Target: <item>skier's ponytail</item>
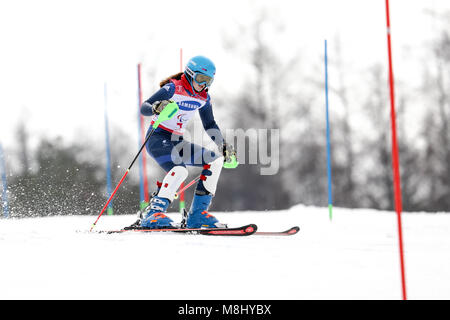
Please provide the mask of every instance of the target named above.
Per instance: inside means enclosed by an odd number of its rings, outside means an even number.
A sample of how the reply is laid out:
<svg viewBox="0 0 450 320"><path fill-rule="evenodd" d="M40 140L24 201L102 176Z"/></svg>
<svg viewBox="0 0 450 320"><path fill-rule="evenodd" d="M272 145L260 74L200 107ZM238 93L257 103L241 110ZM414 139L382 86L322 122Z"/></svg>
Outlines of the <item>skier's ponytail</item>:
<svg viewBox="0 0 450 320"><path fill-rule="evenodd" d="M183 75L184 72L180 72L178 73L173 75L168 77L168 78L165 79L160 82L160 87L162 87L170 82L171 78L172 79L180 80L182 75Z"/></svg>

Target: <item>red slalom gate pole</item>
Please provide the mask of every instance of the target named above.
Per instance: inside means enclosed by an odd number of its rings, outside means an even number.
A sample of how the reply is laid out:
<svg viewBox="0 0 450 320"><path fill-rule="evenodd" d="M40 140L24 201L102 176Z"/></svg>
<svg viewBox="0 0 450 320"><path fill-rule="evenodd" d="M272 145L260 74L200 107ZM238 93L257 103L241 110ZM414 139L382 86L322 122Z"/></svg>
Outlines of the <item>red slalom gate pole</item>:
<svg viewBox="0 0 450 320"><path fill-rule="evenodd" d="M144 201L145 203L149 203L149 192L148 181L147 170L146 159L146 155L145 151L142 155L143 176L144 196ZM138 86L139 104L138 109L142 104L142 90L141 69L141 65L139 62L138 67ZM142 140L146 139L145 138L145 128L144 117L141 113L140 118L140 124Z"/></svg>
<svg viewBox="0 0 450 320"><path fill-rule="evenodd" d="M179 210L182 214L185 208L185 203L184 190L188 188L184 188L184 182L182 182L180 186L181 190L182 191L179 191L177 196L177 198L179 194ZM180 72L184 71L183 70L183 50L184 49L180 48Z"/></svg>
<svg viewBox="0 0 450 320"><path fill-rule="evenodd" d="M403 247L402 225L402 221L401 217L402 209L401 186L400 179L399 160L397 139L396 126L395 96L394 91L394 81L392 61L391 34L390 23L389 0L386 0L386 11L387 33L389 67L389 80L390 92L391 114L392 138L392 160L394 184L395 209L397 214L399 243L402 290L403 300L407 300L406 286L405 267Z"/></svg>

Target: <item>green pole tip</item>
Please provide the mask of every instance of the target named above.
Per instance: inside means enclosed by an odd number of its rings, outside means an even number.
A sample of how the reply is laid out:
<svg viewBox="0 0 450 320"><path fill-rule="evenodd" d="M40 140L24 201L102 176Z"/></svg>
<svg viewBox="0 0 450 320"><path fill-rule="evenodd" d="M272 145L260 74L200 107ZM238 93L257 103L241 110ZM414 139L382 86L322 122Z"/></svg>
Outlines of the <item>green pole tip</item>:
<svg viewBox="0 0 450 320"><path fill-rule="evenodd" d="M172 101L170 103L166 105L166 106L161 112L158 116L158 118L153 125L153 128L157 128L161 122L171 119L174 115L178 112L179 108L176 102Z"/></svg>
<svg viewBox="0 0 450 320"><path fill-rule="evenodd" d="M329 217L331 221L332 219L332 206L333 208L332 204L330 204L328 205L329 213Z"/></svg>
<svg viewBox="0 0 450 320"><path fill-rule="evenodd" d="M141 211L145 209L148 205L148 202L144 201L143 200L140 204L140 209Z"/></svg>
<svg viewBox="0 0 450 320"><path fill-rule="evenodd" d="M236 156L233 155L231 158L231 161L225 161L223 165L224 168L228 169L232 169L236 168L239 164L239 161L238 163Z"/></svg>

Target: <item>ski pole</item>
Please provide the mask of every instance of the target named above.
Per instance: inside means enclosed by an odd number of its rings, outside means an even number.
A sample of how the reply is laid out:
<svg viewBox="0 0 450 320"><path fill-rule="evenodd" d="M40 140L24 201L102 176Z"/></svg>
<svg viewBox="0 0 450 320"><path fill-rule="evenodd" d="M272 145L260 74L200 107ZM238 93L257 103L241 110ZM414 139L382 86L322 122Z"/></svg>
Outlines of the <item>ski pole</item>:
<svg viewBox="0 0 450 320"><path fill-rule="evenodd" d="M236 168L239 164L235 155L232 155L230 161L227 162L227 161L224 162L223 167L228 169L232 169ZM175 193L174 199L177 199L184 191L190 187L196 182L201 179L202 175L200 175L190 182L185 186L180 189L177 193Z"/></svg>
<svg viewBox="0 0 450 320"><path fill-rule="evenodd" d="M177 199L180 194L190 187L202 177L200 176L197 177L190 182L185 186L182 188L176 193L175 194L174 198Z"/></svg>
<svg viewBox="0 0 450 320"><path fill-rule="evenodd" d="M106 209L120 186L129 172L131 168L139 156L148 141L154 132L161 122L171 119L179 109L178 105L174 102L171 102L162 110L157 119L152 126L152 130L147 136L144 142L141 147L123 176L116 187L108 200L98 216L96 220L91 227L89 232L91 232L102 215Z"/></svg>

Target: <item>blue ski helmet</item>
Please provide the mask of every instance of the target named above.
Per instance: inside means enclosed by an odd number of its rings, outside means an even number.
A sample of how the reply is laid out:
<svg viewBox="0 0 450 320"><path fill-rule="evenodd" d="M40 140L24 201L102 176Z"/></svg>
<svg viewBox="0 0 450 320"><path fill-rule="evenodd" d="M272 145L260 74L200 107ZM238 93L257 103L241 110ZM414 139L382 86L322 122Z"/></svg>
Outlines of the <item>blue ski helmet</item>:
<svg viewBox="0 0 450 320"><path fill-rule="evenodd" d="M188 77L191 84L193 79L197 84L201 85L205 85L206 87L210 87L214 79L215 74L216 70L214 63L209 59L203 56L195 56L189 60L185 68L184 72Z"/></svg>

